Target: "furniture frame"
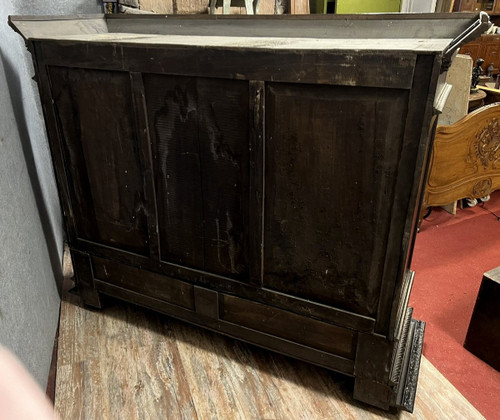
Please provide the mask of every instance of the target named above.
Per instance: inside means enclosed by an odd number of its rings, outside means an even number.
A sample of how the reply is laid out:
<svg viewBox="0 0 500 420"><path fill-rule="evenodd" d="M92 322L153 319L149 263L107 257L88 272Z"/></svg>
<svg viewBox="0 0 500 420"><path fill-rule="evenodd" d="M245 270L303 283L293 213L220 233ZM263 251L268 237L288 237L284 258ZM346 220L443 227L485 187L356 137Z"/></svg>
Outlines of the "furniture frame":
<svg viewBox="0 0 500 420"><path fill-rule="evenodd" d="M10 24L25 37L34 62L79 294L88 306L101 307L103 295L113 296L354 377L354 398L379 407L413 409L425 323L413 320L408 301L414 275L410 268L428 149L433 133L433 115L442 105L446 70L460 45L490 27L488 15L409 15L247 17L119 15L62 17L10 17Z"/></svg>
<svg viewBox="0 0 500 420"><path fill-rule="evenodd" d="M446 126L437 126L423 201L423 208L445 205L464 198L480 198L488 195L500 187L500 103L495 103L477 109L452 125Z"/></svg>

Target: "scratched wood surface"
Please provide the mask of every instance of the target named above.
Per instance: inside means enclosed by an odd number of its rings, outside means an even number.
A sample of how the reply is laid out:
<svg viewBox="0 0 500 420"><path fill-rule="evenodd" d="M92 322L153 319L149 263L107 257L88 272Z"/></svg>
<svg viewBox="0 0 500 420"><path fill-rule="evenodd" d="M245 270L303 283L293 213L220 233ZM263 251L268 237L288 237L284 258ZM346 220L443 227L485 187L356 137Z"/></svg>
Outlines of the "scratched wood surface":
<svg viewBox="0 0 500 420"><path fill-rule="evenodd" d="M393 210L397 192L395 187L401 153L408 99L407 92L398 90L335 87L274 83L267 83L266 98L265 202L264 207L264 286L269 288L375 318L386 267L380 262L387 258L388 233L394 220ZM342 197L342 203L332 206L333 197ZM350 161L357 163L350 165L331 164ZM361 203L370 202L369 208ZM295 244L301 244L300 250Z"/></svg>
<svg viewBox="0 0 500 420"><path fill-rule="evenodd" d="M58 67L50 68L54 99L54 104L61 128L61 134L64 139L63 153L68 164L68 175L71 200L75 205L74 216L78 229L79 237L124 249L144 255L148 253L148 242L147 221L145 208L143 171L140 160L137 137L134 126L132 97L130 79L128 73ZM99 103L99 107L87 106L91 103Z"/></svg>
<svg viewBox="0 0 500 420"><path fill-rule="evenodd" d="M154 161L154 172L157 196L161 256L163 260L245 280L248 275L248 227L249 143L248 134L249 92L248 83L243 81L147 74L144 78L145 93Z"/></svg>
<svg viewBox="0 0 500 420"><path fill-rule="evenodd" d="M447 380L424 357L422 364L414 413L387 413L352 400L352 382L350 378L249 345L128 304L110 302L106 310L94 311L81 308L77 297L67 294L62 302L55 404L62 419L305 419L430 419L483 418Z"/></svg>

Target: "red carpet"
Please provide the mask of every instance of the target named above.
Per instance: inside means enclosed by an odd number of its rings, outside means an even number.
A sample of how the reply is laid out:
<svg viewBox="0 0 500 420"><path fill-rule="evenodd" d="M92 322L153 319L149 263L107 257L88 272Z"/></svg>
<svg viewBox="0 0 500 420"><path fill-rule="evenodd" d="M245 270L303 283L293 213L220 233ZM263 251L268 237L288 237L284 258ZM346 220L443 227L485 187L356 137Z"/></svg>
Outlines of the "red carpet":
<svg viewBox="0 0 500 420"><path fill-rule="evenodd" d="M424 340L424 354L438 369L488 420L500 419L500 373L463 348L463 344L481 281L483 273L500 265L500 223L497 218L484 209L488 209L500 216L500 190L492 194L491 201L486 202L483 209L478 206L457 211L456 217L439 208L434 209L430 216L422 223L420 232L417 237L412 266L416 274L415 282L409 303L414 307L414 317L426 321L427 325Z"/></svg>

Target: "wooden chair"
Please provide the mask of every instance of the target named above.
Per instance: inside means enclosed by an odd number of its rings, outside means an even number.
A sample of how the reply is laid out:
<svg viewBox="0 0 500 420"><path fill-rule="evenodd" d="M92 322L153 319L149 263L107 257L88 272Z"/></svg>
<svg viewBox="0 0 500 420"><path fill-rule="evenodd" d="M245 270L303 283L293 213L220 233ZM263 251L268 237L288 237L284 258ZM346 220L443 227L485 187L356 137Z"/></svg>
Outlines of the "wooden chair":
<svg viewBox="0 0 500 420"><path fill-rule="evenodd" d="M446 205L462 198L481 198L500 188L500 101L477 109L452 125L437 127L424 194L422 211L429 207Z"/></svg>
<svg viewBox="0 0 500 420"><path fill-rule="evenodd" d="M210 0L210 14L215 14L215 9L221 6L223 7L223 14L230 14L230 7L245 7L246 11L248 15L258 14L258 7L261 0Z"/></svg>

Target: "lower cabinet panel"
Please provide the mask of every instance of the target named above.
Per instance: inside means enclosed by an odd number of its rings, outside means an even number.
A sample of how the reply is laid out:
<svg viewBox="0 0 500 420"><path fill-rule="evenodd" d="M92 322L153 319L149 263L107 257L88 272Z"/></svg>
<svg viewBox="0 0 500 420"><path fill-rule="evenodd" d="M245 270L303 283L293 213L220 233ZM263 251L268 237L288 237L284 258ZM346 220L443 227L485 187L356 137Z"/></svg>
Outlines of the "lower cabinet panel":
<svg viewBox="0 0 500 420"><path fill-rule="evenodd" d="M166 276L98 257L92 256L91 261L94 285L99 294L104 294L147 307L166 314L287 355L334 370L353 375L358 333L353 330L290 312L286 310L219 292Z"/></svg>
<svg viewBox="0 0 500 420"><path fill-rule="evenodd" d="M220 295L220 315L221 319L240 325L293 341L298 343L317 348L325 352L334 353L347 358L354 358L355 354L357 332L351 330L302 316L270 306L227 295Z"/></svg>
<svg viewBox="0 0 500 420"><path fill-rule="evenodd" d="M91 258L95 278L115 285L121 287L165 301L187 309L194 310L194 290L191 284L166 276L117 263L112 261L96 257Z"/></svg>

